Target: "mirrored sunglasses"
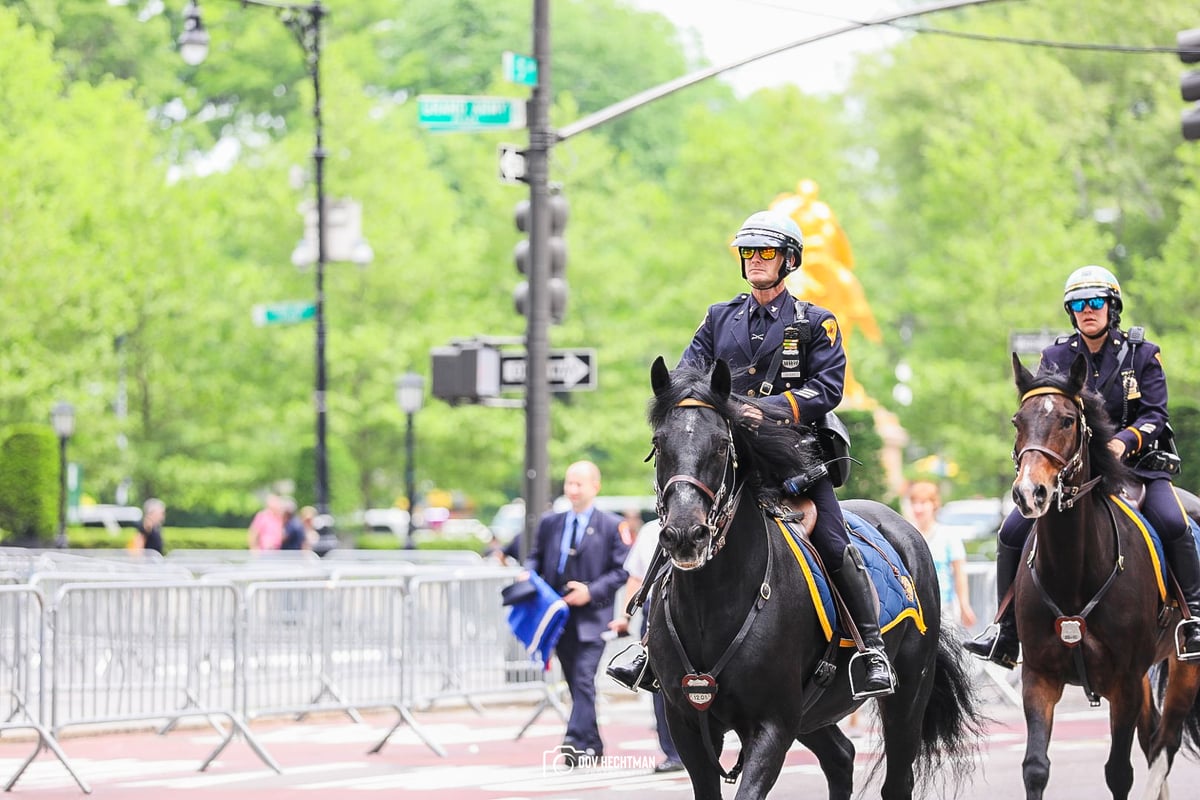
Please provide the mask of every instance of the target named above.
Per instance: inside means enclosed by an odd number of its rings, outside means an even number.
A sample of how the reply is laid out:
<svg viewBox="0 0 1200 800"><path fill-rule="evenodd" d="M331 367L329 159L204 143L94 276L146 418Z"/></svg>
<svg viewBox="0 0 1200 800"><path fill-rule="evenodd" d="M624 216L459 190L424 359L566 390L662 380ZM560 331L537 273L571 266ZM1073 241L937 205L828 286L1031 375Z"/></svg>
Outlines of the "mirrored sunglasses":
<svg viewBox="0 0 1200 800"><path fill-rule="evenodd" d="M1070 300L1067 304L1070 310L1075 313L1079 313L1083 311L1085 307L1095 310L1099 310L1105 307L1107 300L1103 297L1093 297L1093 298Z"/></svg>
<svg viewBox="0 0 1200 800"><path fill-rule="evenodd" d="M740 256L744 259L751 259L757 251L761 258L768 261L774 259L778 253L778 248L774 247L739 247Z"/></svg>

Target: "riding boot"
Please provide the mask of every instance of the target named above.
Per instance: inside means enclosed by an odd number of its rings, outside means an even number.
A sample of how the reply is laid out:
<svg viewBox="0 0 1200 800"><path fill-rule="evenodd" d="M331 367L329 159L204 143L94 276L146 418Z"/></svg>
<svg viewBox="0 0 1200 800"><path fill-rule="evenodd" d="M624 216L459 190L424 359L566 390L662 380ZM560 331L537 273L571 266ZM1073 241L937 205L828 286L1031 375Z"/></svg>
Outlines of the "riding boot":
<svg viewBox="0 0 1200 800"><path fill-rule="evenodd" d="M1019 641L1016 628L1014 603L1010 603L998 623L986 629L975 638L963 642L963 647L972 654L995 663L1010 670L1016 666L1019 654ZM996 573L998 605L1002 602L1013 582L1021 559L1022 550L999 543L997 551Z"/></svg>
<svg viewBox="0 0 1200 800"><path fill-rule="evenodd" d="M659 692L659 683L649 663L646 651L642 650L632 661L623 665L610 664L606 669L606 673L618 683L631 691L636 691L640 688L653 693Z"/></svg>
<svg viewBox="0 0 1200 800"><path fill-rule="evenodd" d="M895 674L888 659L880 630L875 596L869 576L863 563L862 556L855 545L850 544L844 549L841 567L830 571L831 575L866 648L860 656L866 665L861 685L855 687L854 699L892 694L895 690Z"/></svg>
<svg viewBox="0 0 1200 800"><path fill-rule="evenodd" d="M1180 660L1191 660L1200 659L1200 567L1195 540L1190 532L1170 542L1163 542L1163 548L1172 572L1177 580L1192 618L1181 622L1177 634L1177 649Z"/></svg>

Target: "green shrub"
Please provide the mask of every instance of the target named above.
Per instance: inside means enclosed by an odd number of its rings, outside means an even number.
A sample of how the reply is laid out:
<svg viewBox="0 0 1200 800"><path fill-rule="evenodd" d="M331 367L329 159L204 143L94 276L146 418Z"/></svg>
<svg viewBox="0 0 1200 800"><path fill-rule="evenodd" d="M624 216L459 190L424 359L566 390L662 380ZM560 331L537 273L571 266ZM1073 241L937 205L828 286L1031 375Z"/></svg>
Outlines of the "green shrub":
<svg viewBox="0 0 1200 800"><path fill-rule="evenodd" d="M850 435L851 448L850 454L858 463L852 465L847 483L836 492L840 499L870 499L882 501L887 494L886 478L882 458L883 441L875 426L874 415L869 411L850 410L838 412Z"/></svg>
<svg viewBox="0 0 1200 800"><path fill-rule="evenodd" d="M7 530L10 540L51 544L57 529L60 483L58 441L53 431L48 426L30 424L11 427L7 436L0 444L0 528Z"/></svg>

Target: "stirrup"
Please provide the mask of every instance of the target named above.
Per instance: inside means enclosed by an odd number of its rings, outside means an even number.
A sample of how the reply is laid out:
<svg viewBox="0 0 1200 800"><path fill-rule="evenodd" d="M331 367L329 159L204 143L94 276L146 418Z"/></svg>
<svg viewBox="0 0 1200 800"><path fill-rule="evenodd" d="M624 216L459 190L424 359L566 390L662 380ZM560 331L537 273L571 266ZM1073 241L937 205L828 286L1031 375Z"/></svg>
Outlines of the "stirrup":
<svg viewBox="0 0 1200 800"><path fill-rule="evenodd" d="M852 700L860 700L875 697L886 696L894 694L896 689L896 674L889 660L884 652L875 648L871 648L856 653L851 657L847 667L847 675L850 686ZM854 665L857 660L872 655L883 659L884 663L887 667L887 673L888 683L886 687L872 690L859 690L856 686L854 674ZM865 664L863 673L866 674Z"/></svg>
<svg viewBox="0 0 1200 800"><path fill-rule="evenodd" d="M1192 652L1184 652L1181 644L1182 642L1181 633L1185 631L1185 626L1200 626L1200 617L1193 616L1189 618L1180 620L1177 624L1174 633L1174 638L1176 654L1177 659L1181 661L1200 661L1200 651Z"/></svg>

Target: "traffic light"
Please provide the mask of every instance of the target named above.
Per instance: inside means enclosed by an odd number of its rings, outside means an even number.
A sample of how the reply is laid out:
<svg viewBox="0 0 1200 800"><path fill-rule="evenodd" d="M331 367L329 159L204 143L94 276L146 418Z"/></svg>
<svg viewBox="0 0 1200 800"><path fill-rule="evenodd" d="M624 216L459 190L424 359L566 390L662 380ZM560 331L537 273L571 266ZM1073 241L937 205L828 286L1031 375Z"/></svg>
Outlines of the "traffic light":
<svg viewBox="0 0 1200 800"><path fill-rule="evenodd" d="M460 403L477 403L483 398L496 397L500 391L500 362L499 351L494 347L475 341L461 341L449 346L431 349L432 373L432 394L454 406Z"/></svg>
<svg viewBox="0 0 1200 800"><path fill-rule="evenodd" d="M563 236L569 215L569 204L562 194L554 192L548 198L550 217L550 233L548 242L549 258L549 284L550 316L553 323L561 323L565 315L568 295L568 288L565 276L567 249ZM514 249L514 260L520 273L528 278L531 274L532 256L530 241L526 238L519 241ZM529 200L523 200L515 207L515 224L520 232L530 234L532 227L531 206ZM514 304L517 312L527 317L529 311L529 282L525 279L514 289Z"/></svg>
<svg viewBox="0 0 1200 800"><path fill-rule="evenodd" d="M1200 28L1181 31L1177 34L1177 53L1181 61L1188 64L1200 62ZM1181 126L1184 139L1189 141L1200 140L1200 107L1194 106L1182 112ZM1189 102L1200 101L1200 71L1193 70L1184 73L1180 80L1180 88L1182 99Z"/></svg>

